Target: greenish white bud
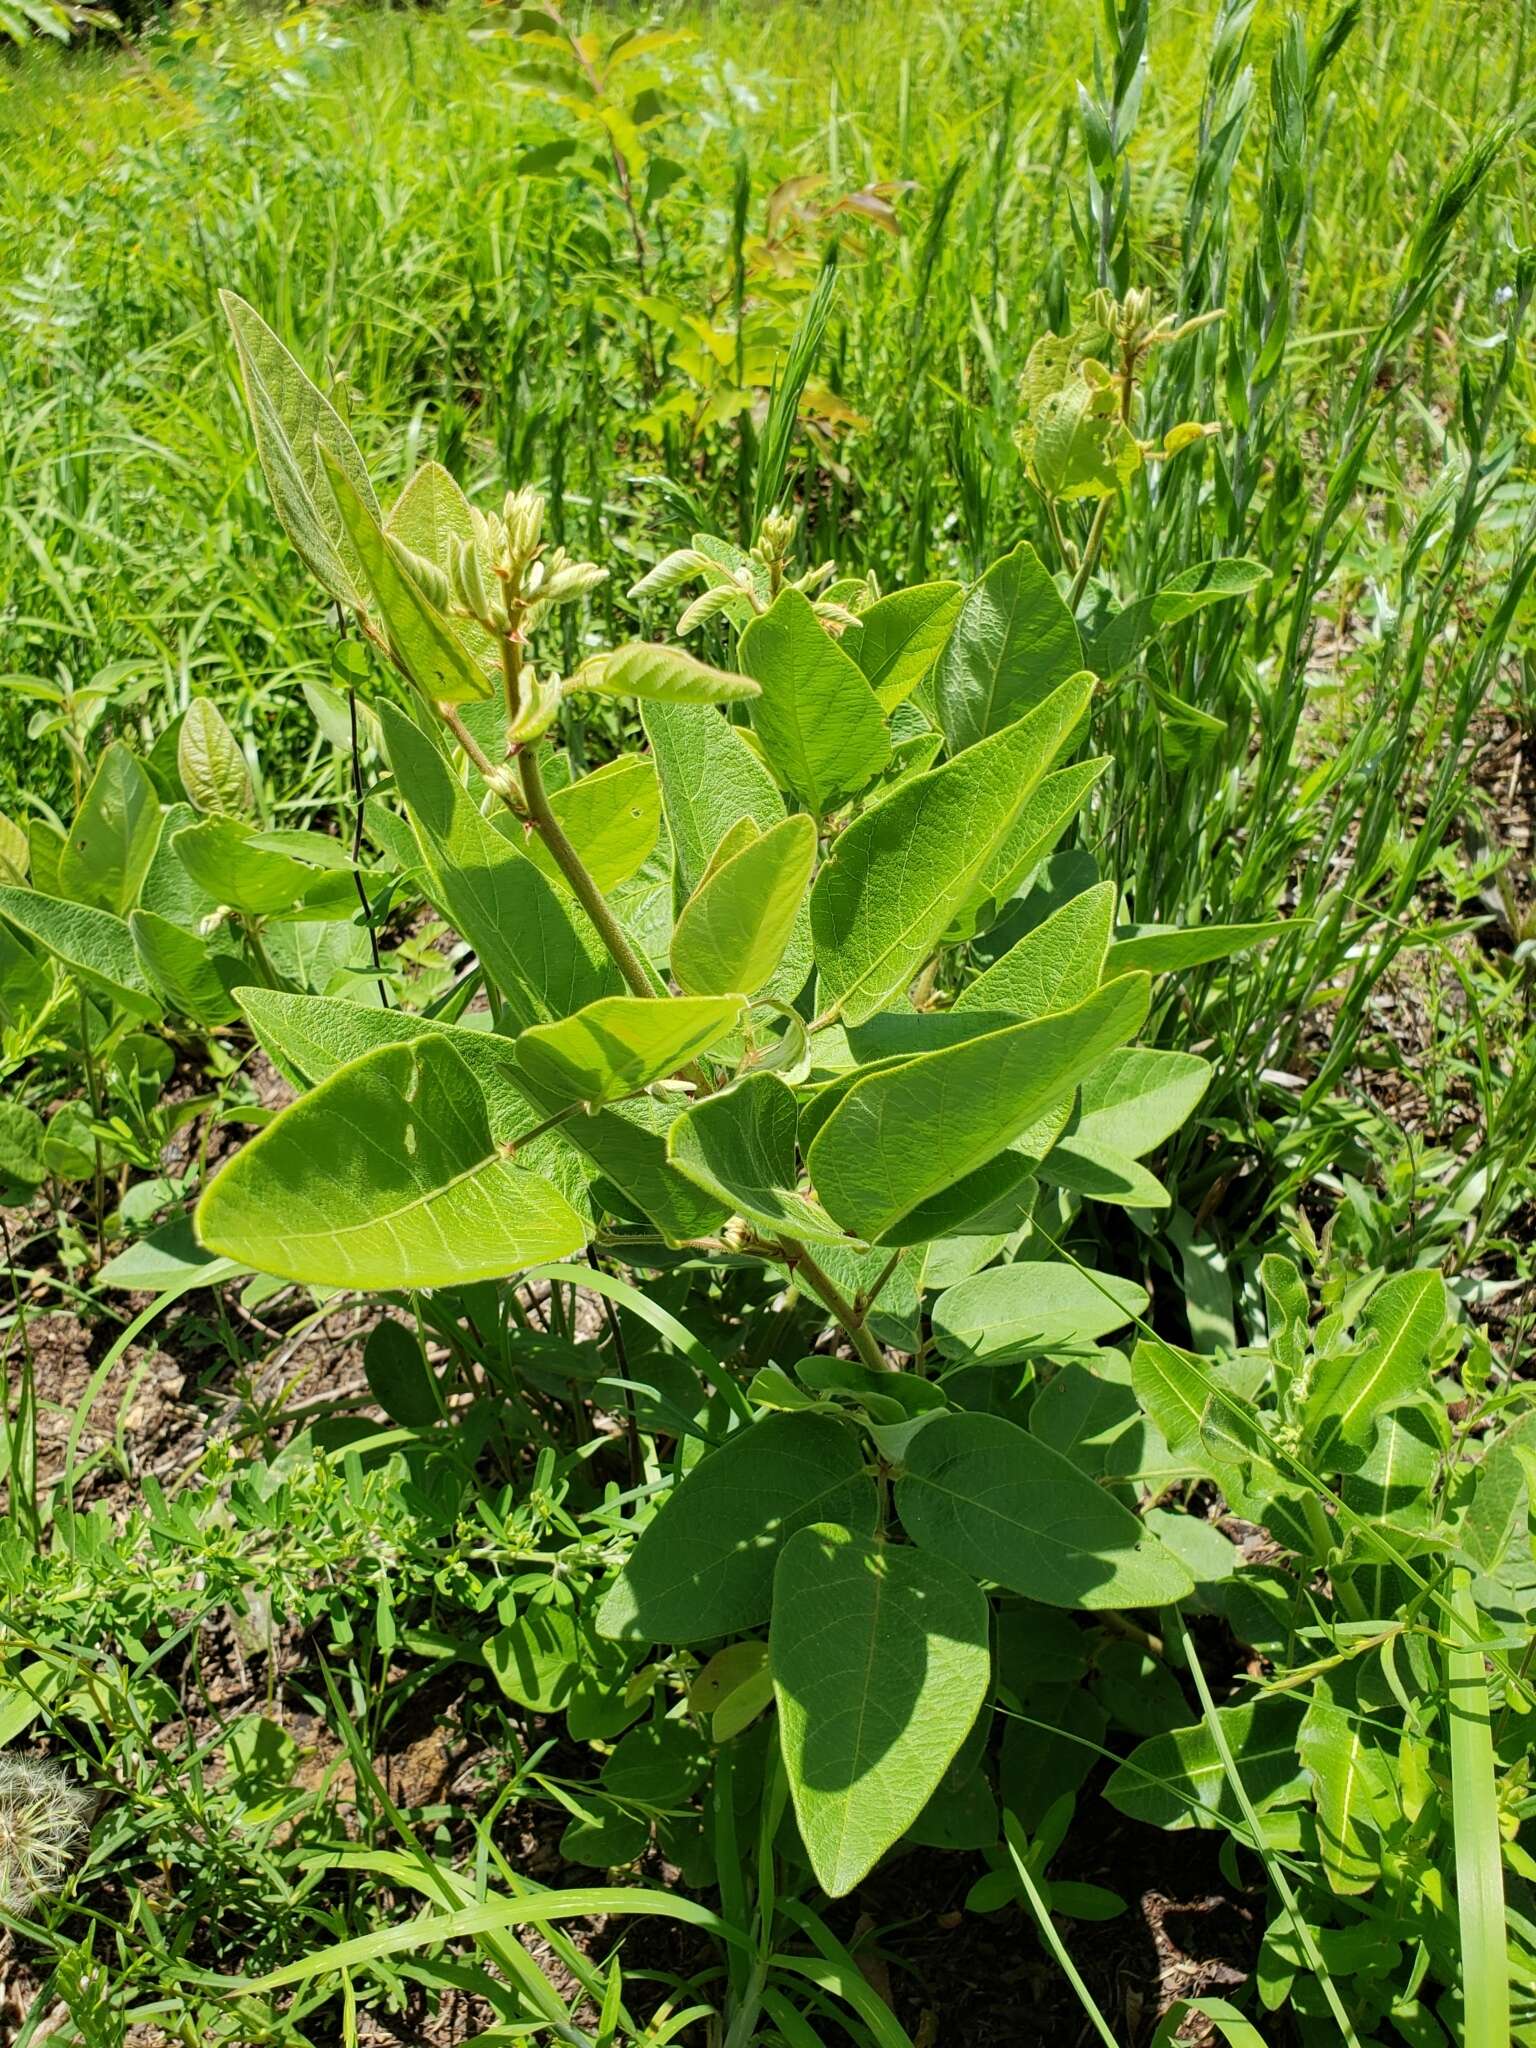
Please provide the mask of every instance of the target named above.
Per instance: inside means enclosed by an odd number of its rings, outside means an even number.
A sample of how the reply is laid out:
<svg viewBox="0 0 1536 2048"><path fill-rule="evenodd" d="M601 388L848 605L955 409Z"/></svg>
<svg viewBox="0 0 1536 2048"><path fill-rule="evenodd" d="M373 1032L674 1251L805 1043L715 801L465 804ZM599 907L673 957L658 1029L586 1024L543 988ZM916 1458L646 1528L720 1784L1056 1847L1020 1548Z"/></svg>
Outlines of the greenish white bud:
<svg viewBox="0 0 1536 2048"><path fill-rule="evenodd" d="M388 544L398 564L439 610L446 610L452 602L452 592L448 576L437 564L409 549L391 535Z"/></svg>
<svg viewBox="0 0 1536 2048"><path fill-rule="evenodd" d="M546 504L544 495L532 487L525 486L516 492L507 494L502 512L505 531L505 555L509 565L528 563L536 556L541 543Z"/></svg>
<svg viewBox="0 0 1536 2048"><path fill-rule="evenodd" d="M492 628L504 618L504 608L499 596L493 601L482 572L479 550L474 538L457 541L454 546L453 579L456 597L461 608L473 618Z"/></svg>

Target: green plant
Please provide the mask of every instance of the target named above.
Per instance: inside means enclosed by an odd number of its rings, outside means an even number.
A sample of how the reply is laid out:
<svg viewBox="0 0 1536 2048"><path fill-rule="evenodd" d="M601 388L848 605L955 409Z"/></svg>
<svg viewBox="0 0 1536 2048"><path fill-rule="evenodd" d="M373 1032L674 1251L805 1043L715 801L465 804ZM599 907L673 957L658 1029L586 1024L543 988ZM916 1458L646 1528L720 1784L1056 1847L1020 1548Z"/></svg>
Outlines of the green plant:
<svg viewBox="0 0 1536 2048"><path fill-rule="evenodd" d="M1193 1590L1188 1570L1126 1507L994 1403L995 1367L1076 1356L1091 1376L1098 1342L1147 1304L1142 1288L1053 1259L1054 1234L1085 1200L1156 1211L1168 1197L1140 1161L1196 1107L1209 1073L1198 1057L1132 1048L1156 972L1254 942L1253 930L1116 939L1114 886L1093 881L1059 899L1035 887L1105 766L1074 759L1093 700L1070 611L1024 545L975 583L875 595L856 583L815 604L785 566L793 522L771 519L751 556L705 536L649 579L652 589L701 572L741 626L734 673L652 642L592 654L564 678L541 657L549 610L594 589L603 572L543 545L541 499L524 490L482 516L439 469L419 472L383 521L346 427L250 308L229 300L257 441L283 525L312 569L410 690L375 698L400 814L385 837L476 952L486 1025L256 987L238 998L271 1056L305 1089L208 1187L197 1210L203 1244L242 1265L314 1286L450 1290L511 1278L581 1253L663 1273L681 1254L699 1292L755 1269L806 1292L851 1358L737 1312L721 1335L751 1363L722 1442L697 1464L683 1428L670 1492L637 1504L638 1539L596 1611L563 1609L599 1703L649 1647L727 1642L699 1677L717 1735L744 1731L771 1701L798 1830L824 1890L845 1893L926 1813L975 1728L993 1685L986 1587L1069 1611L1161 1607ZM584 693L637 699L650 752L550 790L542 762L564 703ZM665 830L667 891L626 895ZM648 1740L693 1755L698 1736L676 1716L650 1722ZM970 950L1012 920L985 973L967 971Z"/></svg>

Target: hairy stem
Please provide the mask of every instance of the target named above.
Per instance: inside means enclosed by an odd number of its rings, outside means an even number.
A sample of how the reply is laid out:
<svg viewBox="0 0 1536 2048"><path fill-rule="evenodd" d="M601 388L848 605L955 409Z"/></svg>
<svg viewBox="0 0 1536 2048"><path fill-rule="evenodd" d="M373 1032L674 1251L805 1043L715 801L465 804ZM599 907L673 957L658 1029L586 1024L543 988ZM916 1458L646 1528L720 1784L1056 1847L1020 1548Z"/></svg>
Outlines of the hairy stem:
<svg viewBox="0 0 1536 2048"><path fill-rule="evenodd" d="M864 1363L877 1372L892 1369L857 1310L813 1257L807 1248L794 1239L779 1239L779 1252L794 1273L803 1274L813 1290L843 1328Z"/></svg>
<svg viewBox="0 0 1536 2048"><path fill-rule="evenodd" d="M528 746L519 755L523 791L528 814L559 868L587 913L633 994L648 998L655 995L654 983L596 884L555 817L544 788L536 747Z"/></svg>

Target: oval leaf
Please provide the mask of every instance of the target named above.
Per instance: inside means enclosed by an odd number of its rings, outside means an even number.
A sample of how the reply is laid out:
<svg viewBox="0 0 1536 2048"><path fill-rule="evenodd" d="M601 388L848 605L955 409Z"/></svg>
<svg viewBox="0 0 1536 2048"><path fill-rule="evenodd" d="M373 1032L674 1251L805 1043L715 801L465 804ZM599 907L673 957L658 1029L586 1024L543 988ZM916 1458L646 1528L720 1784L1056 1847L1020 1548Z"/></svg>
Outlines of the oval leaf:
<svg viewBox="0 0 1536 2048"><path fill-rule="evenodd" d="M567 1101L600 1104L640 1092L658 1079L675 1074L738 1027L744 1008L739 998L648 998L615 996L602 998L561 1022L529 1028L517 1040L518 1061L536 1085Z"/></svg>
<svg viewBox="0 0 1536 2048"><path fill-rule="evenodd" d="M456 1285L499 1277L580 1250L588 1235L581 1220L553 1184L506 1161L492 1137L484 1096L463 1060L445 1038L429 1036L374 1051L343 1068L283 1112L221 1171L198 1204L197 1227L204 1246L265 1272L308 1284L389 1290Z"/></svg>
<svg viewBox="0 0 1536 2048"><path fill-rule="evenodd" d="M872 1473L864 1464L854 1430L825 1414L774 1414L735 1434L691 1470L648 1524L598 1613L600 1634L634 1642L693 1643L752 1628L767 1620L773 1601L773 1573L781 1550L796 1531L812 1523L834 1522L867 1534L875 1529L879 1503Z"/></svg>
<svg viewBox="0 0 1536 2048"><path fill-rule="evenodd" d="M912 1541L968 1573L1048 1605L1069 1608L1147 1608L1186 1596L1194 1584L1183 1563L1143 1526L1138 1517L1059 1454L1000 1415L954 1413L933 1418L912 1439L896 1489L897 1510Z"/></svg>
<svg viewBox="0 0 1536 2048"><path fill-rule="evenodd" d="M970 1730L985 1698L991 1671L988 1603L972 1580L937 1556L882 1543L824 1524L803 1529L786 1545L775 1573L770 1651L783 1754L797 1821L819 1884L834 1898L848 1892L917 1819Z"/></svg>
<svg viewBox="0 0 1536 2048"><path fill-rule="evenodd" d="M803 592L784 589L768 612L752 619L740 638L738 657L743 671L757 682L761 692L751 707L752 722L771 768L797 799L819 818L839 801L860 793L889 762L891 749L882 711L860 668L826 631Z"/></svg>
<svg viewBox="0 0 1536 2048"><path fill-rule="evenodd" d="M1147 1011L1149 982L1138 975L1107 984L1072 1010L994 1031L872 1073L848 1091L811 1144L807 1161L811 1180L824 1207L849 1231L873 1243L930 1198L972 1174L1062 1100L1094 1065L1138 1029Z"/></svg>
<svg viewBox="0 0 1536 2048"><path fill-rule="evenodd" d="M672 939L671 966L679 987L692 994L756 993L770 982L779 966L801 910L817 852L817 831L810 817L787 818L717 865L681 911Z"/></svg>

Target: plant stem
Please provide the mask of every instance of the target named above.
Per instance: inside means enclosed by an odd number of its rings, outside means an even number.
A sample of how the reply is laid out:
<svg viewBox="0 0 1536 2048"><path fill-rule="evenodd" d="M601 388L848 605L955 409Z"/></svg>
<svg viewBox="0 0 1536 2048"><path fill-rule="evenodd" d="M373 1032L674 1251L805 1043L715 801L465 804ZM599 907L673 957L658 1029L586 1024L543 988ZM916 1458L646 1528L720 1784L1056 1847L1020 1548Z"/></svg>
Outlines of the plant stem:
<svg viewBox="0 0 1536 2048"><path fill-rule="evenodd" d="M81 1044L89 1097L95 1122L99 1125L103 1114L103 1109L94 1047L91 1039L89 1003L84 988L78 988ZM105 1182L102 1143L98 1133L93 1132L94 1166L94 1208L96 1267L102 1264L105 1202Z"/></svg>
<svg viewBox="0 0 1536 2048"><path fill-rule="evenodd" d="M437 711L461 748L480 774L503 798L515 812L516 807L501 780L499 772L464 723L455 706L451 703L437 702Z"/></svg>
<svg viewBox="0 0 1536 2048"><path fill-rule="evenodd" d="M544 787L535 746L527 746L519 756L523 791L528 813L550 853L594 925L634 996L649 998L655 995L653 982L592 877L554 815Z"/></svg>
<svg viewBox="0 0 1536 2048"><path fill-rule="evenodd" d="M1098 502L1083 555L1068 598L1068 609L1075 614L1100 555L1112 499L1110 494L1105 494Z"/></svg>
<svg viewBox="0 0 1536 2048"><path fill-rule="evenodd" d="M843 1328L864 1363L877 1372L892 1369L856 1309L803 1245L791 1238L778 1240L780 1253L793 1272L803 1274L817 1295Z"/></svg>

